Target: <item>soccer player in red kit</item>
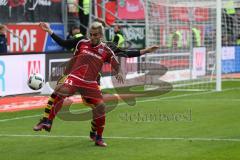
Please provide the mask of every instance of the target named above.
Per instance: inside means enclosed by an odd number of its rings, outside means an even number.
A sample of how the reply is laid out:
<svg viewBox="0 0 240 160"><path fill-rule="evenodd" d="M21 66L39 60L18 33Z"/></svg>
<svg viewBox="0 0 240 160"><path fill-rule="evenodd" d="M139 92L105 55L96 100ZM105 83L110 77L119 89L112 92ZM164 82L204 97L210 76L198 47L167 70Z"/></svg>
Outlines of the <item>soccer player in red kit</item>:
<svg viewBox="0 0 240 160"><path fill-rule="evenodd" d="M101 42L103 35L104 29L101 23L95 21L90 27L90 40L80 40L77 45L73 58L71 60L71 66L68 70L68 77L64 81L64 83L57 85L53 94L60 98L55 98L55 104L63 105L58 100L58 99L62 101L66 97L71 96L77 92L81 94L82 98L86 100L93 105L92 112L93 120L96 126L96 133L95 144L98 146L104 146L108 145L103 141L102 136L104 128L105 122L105 103L104 105L102 94L99 88L96 80L101 69L103 64L107 62L111 64L116 74L115 77L119 82L123 83L123 79L120 66L113 52L105 43ZM35 131L39 131L43 129L47 130L51 129L52 122L57 112L52 109L48 118L44 117L34 128ZM61 105L57 108L60 109Z"/></svg>
<svg viewBox="0 0 240 160"><path fill-rule="evenodd" d="M60 97L54 93L53 92L50 96L46 106L44 109L44 116L41 122L43 122L41 124L46 126L43 129L47 131L50 131L51 127L51 125L47 124L47 126L44 122L48 119L53 119L57 113L61 108L62 104L64 101L64 99L61 100L61 97ZM53 40L57 42L60 46L70 49L75 48L79 42L80 41L85 39L86 41L87 37L84 37L84 36L68 40L64 40L59 37L55 34L54 33L46 23L40 22L39 26L50 35ZM107 42L108 47L112 49L112 46L116 56L125 57L138 57L144 54L148 53L153 52L157 49L158 49L158 46L153 46L140 50L121 50L115 47L114 45L110 44L110 46ZM90 137L94 142L96 139L96 123L94 119L91 122L91 126ZM59 79L58 84L62 84L69 73L69 66L71 69L72 61L74 61L74 57L68 64L63 76ZM34 130L39 131L39 127L38 125L34 127ZM85 98L84 102L88 103L89 99ZM98 76L98 82L100 86L100 76ZM41 126L40 129L42 129Z"/></svg>

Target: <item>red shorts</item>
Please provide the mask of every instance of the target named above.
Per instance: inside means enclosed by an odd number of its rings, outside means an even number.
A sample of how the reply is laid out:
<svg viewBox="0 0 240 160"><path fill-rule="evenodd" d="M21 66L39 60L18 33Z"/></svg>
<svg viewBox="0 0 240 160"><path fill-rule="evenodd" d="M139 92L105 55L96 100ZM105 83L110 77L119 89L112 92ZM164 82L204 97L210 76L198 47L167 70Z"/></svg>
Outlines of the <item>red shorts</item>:
<svg viewBox="0 0 240 160"><path fill-rule="evenodd" d="M75 91L80 93L84 101L91 104L98 104L102 102L103 100L102 93L99 86L98 85L96 81L94 81L90 82L75 78L76 77L68 76L68 78L66 78L64 82L64 86L69 86L75 90Z"/></svg>

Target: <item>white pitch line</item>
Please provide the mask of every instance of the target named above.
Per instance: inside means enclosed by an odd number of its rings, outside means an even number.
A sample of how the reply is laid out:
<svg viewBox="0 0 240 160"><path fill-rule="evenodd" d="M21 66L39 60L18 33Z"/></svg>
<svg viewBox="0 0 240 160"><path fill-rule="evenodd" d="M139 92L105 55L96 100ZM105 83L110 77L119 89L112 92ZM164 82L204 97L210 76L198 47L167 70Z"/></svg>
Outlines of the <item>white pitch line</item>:
<svg viewBox="0 0 240 160"><path fill-rule="evenodd" d="M32 118L41 116L42 115L44 115L43 114L39 115L38 115L24 116L18 117L6 119L1 119L0 122L4 122L9 121L23 119Z"/></svg>
<svg viewBox="0 0 240 160"><path fill-rule="evenodd" d="M5 122L14 120L25 119L39 117L44 115L42 114L37 114L39 115L24 116L12 118L6 119L0 119L0 122ZM91 110L87 108L83 108L81 109L73 110L73 113L86 110ZM61 113L63 113L62 111Z"/></svg>
<svg viewBox="0 0 240 160"><path fill-rule="evenodd" d="M205 99L209 102L213 102L216 101L220 102L218 101L223 102L229 102L234 101L239 102L240 101L240 97L239 99ZM177 101L186 102L184 101L189 102L189 99L185 98L187 99L168 99L170 100L166 99L162 99L162 101ZM196 102L201 101L202 103L203 99L192 99L190 100Z"/></svg>
<svg viewBox="0 0 240 160"><path fill-rule="evenodd" d="M136 102L138 103L145 102L157 101L162 100L166 100L179 98L191 96L202 95L214 93L219 93L215 91L209 91L207 92L203 92L190 94L186 94L173 96L160 98L156 98L144 100L140 100ZM235 90L239 90L240 88L230 88L222 90L222 92L227 91Z"/></svg>
<svg viewBox="0 0 240 160"><path fill-rule="evenodd" d="M106 139L114 139L131 140L175 140L192 141L219 141L236 142L240 142L240 139L230 138L209 138L191 137L126 137L118 136L114 137L114 136L112 137L103 137ZM89 136L85 136L67 135L34 135L28 134L24 135L12 134L0 134L0 138L3 137L22 137L24 138L28 137L39 138L78 138L89 139Z"/></svg>
<svg viewBox="0 0 240 160"><path fill-rule="evenodd" d="M141 103L148 102L157 101L166 100L179 98L191 96L200 95L215 93L219 93L215 91L209 91L207 92L196 93L190 94L186 94L173 96L160 98L154 98L150 99L142 100L137 101L137 103ZM6 119L0 119L0 122L5 122L9 121L22 119L33 118L42 116L42 114L38 114L40 115L24 116L18 117ZM239 90L240 88L230 88L222 90L222 92L227 91L235 90ZM78 110L73 110L73 112L75 112L85 110L87 109L76 109ZM126 103L120 103L117 105L121 106L122 105L126 105Z"/></svg>

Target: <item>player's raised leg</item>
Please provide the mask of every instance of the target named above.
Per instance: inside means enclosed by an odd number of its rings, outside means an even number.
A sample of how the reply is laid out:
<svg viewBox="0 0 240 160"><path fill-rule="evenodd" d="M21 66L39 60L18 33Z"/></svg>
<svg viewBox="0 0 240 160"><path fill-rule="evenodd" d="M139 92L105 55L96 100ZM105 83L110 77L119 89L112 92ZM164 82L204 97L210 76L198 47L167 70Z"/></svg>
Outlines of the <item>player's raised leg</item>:
<svg viewBox="0 0 240 160"><path fill-rule="evenodd" d="M76 87L69 85L66 83L62 84L59 84L55 89L54 93L50 96L46 106L44 110L44 114L43 117L38 124L34 126L33 130L36 131L40 131L43 129L49 132L50 132L52 125L53 120L62 107L65 97L68 97L72 95L76 92Z"/></svg>

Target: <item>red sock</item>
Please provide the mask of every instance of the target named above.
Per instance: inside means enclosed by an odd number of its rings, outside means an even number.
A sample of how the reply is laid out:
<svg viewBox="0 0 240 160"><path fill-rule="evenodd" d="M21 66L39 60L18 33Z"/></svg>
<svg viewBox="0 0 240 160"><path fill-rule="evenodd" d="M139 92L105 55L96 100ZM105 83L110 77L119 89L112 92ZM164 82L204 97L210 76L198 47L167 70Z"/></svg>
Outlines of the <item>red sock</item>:
<svg viewBox="0 0 240 160"><path fill-rule="evenodd" d="M96 119L95 118L96 125L97 135L101 137L102 137L103 132L105 125L105 114L101 116Z"/></svg>
<svg viewBox="0 0 240 160"><path fill-rule="evenodd" d="M95 108L94 106L92 113L93 111L93 119L95 122L97 134L98 137L102 137L103 132L105 124L105 104L101 103L95 104Z"/></svg>

